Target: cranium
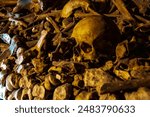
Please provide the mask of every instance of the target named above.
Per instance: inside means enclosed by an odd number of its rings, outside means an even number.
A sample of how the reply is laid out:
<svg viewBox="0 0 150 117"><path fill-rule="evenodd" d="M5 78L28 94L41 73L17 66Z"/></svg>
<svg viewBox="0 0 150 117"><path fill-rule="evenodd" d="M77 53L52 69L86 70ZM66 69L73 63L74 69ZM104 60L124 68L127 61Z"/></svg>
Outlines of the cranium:
<svg viewBox="0 0 150 117"><path fill-rule="evenodd" d="M113 55L115 51L116 44L120 41L120 34L117 27L116 26L113 22L106 17L101 15L94 15L86 17L78 22L74 28L71 36L73 39L74 37L77 43L77 47L81 48L80 49L80 54L81 58L84 58L84 60L94 60L98 54L106 55Z"/></svg>

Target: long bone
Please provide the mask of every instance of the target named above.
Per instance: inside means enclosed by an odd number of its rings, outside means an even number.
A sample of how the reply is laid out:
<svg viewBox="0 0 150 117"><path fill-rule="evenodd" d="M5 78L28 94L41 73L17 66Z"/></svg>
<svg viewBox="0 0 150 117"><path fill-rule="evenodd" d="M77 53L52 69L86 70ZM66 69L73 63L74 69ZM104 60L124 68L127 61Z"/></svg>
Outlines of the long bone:
<svg viewBox="0 0 150 117"><path fill-rule="evenodd" d="M41 35L36 45L30 49L25 52L28 53L28 52L36 50L38 53L37 58L40 58L41 54L41 49L44 43L45 43L45 39L48 33L48 31L46 30L42 30Z"/></svg>
<svg viewBox="0 0 150 117"><path fill-rule="evenodd" d="M112 1L118 9L120 12L124 17L126 19L130 21L134 21L134 19L127 9L123 1L124 0L112 0Z"/></svg>

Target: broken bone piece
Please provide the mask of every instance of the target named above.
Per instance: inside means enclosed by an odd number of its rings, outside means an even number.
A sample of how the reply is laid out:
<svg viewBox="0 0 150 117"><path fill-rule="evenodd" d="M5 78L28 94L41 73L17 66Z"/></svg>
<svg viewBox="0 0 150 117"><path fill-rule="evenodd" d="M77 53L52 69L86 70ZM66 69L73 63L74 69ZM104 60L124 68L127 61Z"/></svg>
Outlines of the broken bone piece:
<svg viewBox="0 0 150 117"><path fill-rule="evenodd" d="M112 76L108 73L104 71L100 68L92 68L94 69L90 68L92 69L86 69L83 77L85 78L83 78L85 87L98 87L96 86L100 87L105 83L111 82L113 78L113 76Z"/></svg>
<svg viewBox="0 0 150 117"><path fill-rule="evenodd" d="M150 77L148 78L142 79L138 79L123 81L119 81L107 83L104 83L100 90L101 90L101 94L106 93L113 93L118 92L129 91L137 89L141 87L148 87L148 88L150 87L150 83L149 80L150 82Z"/></svg>
<svg viewBox="0 0 150 117"><path fill-rule="evenodd" d="M29 9L30 11L31 8L32 0L18 0L17 3L16 7L13 9L13 13L19 12L20 10L25 9Z"/></svg>
<svg viewBox="0 0 150 117"><path fill-rule="evenodd" d="M72 86L70 84L66 83L67 84L64 84L60 86L59 86L54 90L53 99L54 100L66 100L70 99L72 90Z"/></svg>
<svg viewBox="0 0 150 117"><path fill-rule="evenodd" d="M19 40L17 36L14 36L11 40L11 42L9 48L4 51L0 56L0 61L1 61L7 58L16 52L16 51L18 47Z"/></svg>
<svg viewBox="0 0 150 117"><path fill-rule="evenodd" d="M36 50L38 53L37 57L38 59L41 55L41 49L46 40L45 39L48 33L48 31L46 30L42 30L41 35L36 45L27 51L32 51Z"/></svg>
<svg viewBox="0 0 150 117"><path fill-rule="evenodd" d="M145 87L140 87L137 91L129 93L130 92L126 92L124 95L126 100L150 100L150 89Z"/></svg>
<svg viewBox="0 0 150 117"><path fill-rule="evenodd" d="M130 20L128 21L134 22L135 20L134 19L127 9L124 2L122 1L124 0L112 0L112 1L116 6L125 19Z"/></svg>
<svg viewBox="0 0 150 117"><path fill-rule="evenodd" d="M89 7L90 5L89 1L87 0L71 0L67 3L66 3L62 10L61 17L63 18L67 18L72 14L73 10L79 8L80 7L86 10L87 11L89 11L96 15L100 15L98 13L93 10Z"/></svg>
<svg viewBox="0 0 150 117"><path fill-rule="evenodd" d="M6 44L10 44L11 42L11 36L10 38L9 34L5 33L1 34L0 35L0 39L2 39Z"/></svg>
<svg viewBox="0 0 150 117"><path fill-rule="evenodd" d="M44 86L36 84L35 84L32 90L32 94L34 97L38 97L42 99L44 99L45 95L45 90Z"/></svg>
<svg viewBox="0 0 150 117"><path fill-rule="evenodd" d="M8 75L6 79L6 86L7 90L12 91L15 89L19 88L19 76L15 74L12 73Z"/></svg>
<svg viewBox="0 0 150 117"><path fill-rule="evenodd" d="M75 98L75 100L93 100L98 98L96 97L98 97L96 92L92 91L94 92L90 91L92 92L83 91L79 93Z"/></svg>
<svg viewBox="0 0 150 117"><path fill-rule="evenodd" d="M22 90L21 99L22 100L32 100L33 98L32 94L32 90L27 88L25 88Z"/></svg>

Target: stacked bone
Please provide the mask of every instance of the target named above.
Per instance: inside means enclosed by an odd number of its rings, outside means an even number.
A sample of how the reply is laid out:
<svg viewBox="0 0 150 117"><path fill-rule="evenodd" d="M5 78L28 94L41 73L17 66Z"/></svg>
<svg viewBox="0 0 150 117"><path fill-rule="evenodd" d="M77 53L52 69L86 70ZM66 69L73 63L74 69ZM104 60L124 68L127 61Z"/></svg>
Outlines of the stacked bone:
<svg viewBox="0 0 150 117"><path fill-rule="evenodd" d="M78 100L107 99L150 99L150 50L150 37L149 33L150 23L149 19L150 15L148 12L150 4L149 1L136 0L130 1L124 0L109 0L65 0L61 1L57 0L54 2L51 0L5 0L6 1L0 0L0 80L0 84L1 98L8 100L50 100L52 99L57 100L74 99Z"/></svg>

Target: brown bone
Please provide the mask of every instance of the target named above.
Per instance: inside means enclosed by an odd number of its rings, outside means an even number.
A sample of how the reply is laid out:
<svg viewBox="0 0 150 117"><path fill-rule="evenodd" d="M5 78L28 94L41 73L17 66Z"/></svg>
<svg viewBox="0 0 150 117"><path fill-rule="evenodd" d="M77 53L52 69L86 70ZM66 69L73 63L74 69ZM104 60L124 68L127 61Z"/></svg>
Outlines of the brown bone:
<svg viewBox="0 0 150 117"><path fill-rule="evenodd" d="M112 0L112 1L116 6L121 13L125 18L126 19L130 21L134 21L133 17L132 16L127 9L123 1L124 0Z"/></svg>
<svg viewBox="0 0 150 117"><path fill-rule="evenodd" d="M149 78L141 79L137 79L125 81L119 81L112 83L106 83L101 87L101 91L102 95L104 93L111 93L125 91L133 90L137 89L141 87L150 87L150 76Z"/></svg>

